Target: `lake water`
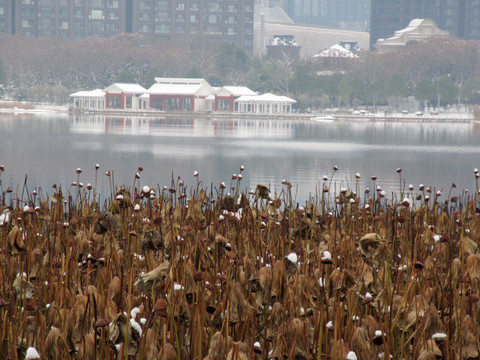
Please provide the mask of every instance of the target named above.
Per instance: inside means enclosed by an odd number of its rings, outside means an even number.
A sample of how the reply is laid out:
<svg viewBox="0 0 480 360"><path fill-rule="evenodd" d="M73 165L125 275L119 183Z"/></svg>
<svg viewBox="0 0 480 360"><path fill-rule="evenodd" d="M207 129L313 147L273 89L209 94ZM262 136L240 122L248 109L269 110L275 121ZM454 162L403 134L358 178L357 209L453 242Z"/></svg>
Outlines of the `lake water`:
<svg viewBox="0 0 480 360"><path fill-rule="evenodd" d="M29 190L38 189L51 195L53 184L61 185L64 190L77 180L76 168L81 168L80 182L95 184L95 163L100 164L98 186L103 198L109 191L109 180L104 174L108 169L113 171L116 185L131 186L138 167L142 166L141 185L170 185L172 177L182 177L187 186L195 186L194 170L199 172L199 178L205 186L218 185L223 181L229 186L233 172L239 174L239 166L245 165L241 189L255 188L258 183L268 184L273 191L281 191L283 179L289 180L297 191L297 201L304 202L322 186L322 178L325 174L331 179L333 166L339 167L333 180L332 188L355 187L355 173L361 173L360 188L373 187L371 176L377 176L377 182L388 194L399 189L399 176L395 169L402 168L402 176L407 186L411 183L417 188L420 183L444 192L444 199L452 183L457 184L456 195L468 188L472 193L475 188L473 169L480 166L480 124L468 123L408 123L385 121L337 121L332 123L294 120L224 119L184 119L90 116L46 115L0 115L0 164L5 165L5 172L1 175L3 191L8 186L21 190L26 175Z"/></svg>

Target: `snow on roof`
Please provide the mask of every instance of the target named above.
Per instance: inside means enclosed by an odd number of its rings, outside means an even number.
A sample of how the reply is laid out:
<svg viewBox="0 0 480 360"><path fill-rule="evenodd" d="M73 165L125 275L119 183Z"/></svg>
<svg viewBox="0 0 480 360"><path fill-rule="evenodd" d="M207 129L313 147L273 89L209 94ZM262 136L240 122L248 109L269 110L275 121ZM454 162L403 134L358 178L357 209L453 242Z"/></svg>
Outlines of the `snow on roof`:
<svg viewBox="0 0 480 360"><path fill-rule="evenodd" d="M319 53L320 54L313 55L314 58L322 57L331 58L354 58L359 57L350 51L346 49L342 46L338 44L335 44L329 48Z"/></svg>
<svg viewBox="0 0 480 360"><path fill-rule="evenodd" d="M201 89L203 85L201 84L191 84L193 85L185 84L174 84L156 83L151 86L146 92L149 94L168 95L194 95L197 91Z"/></svg>
<svg viewBox="0 0 480 360"><path fill-rule="evenodd" d="M407 27L403 29L397 31L394 33L402 34L400 33L408 32L417 28L427 19L421 19L417 18L412 20L411 21Z"/></svg>
<svg viewBox="0 0 480 360"><path fill-rule="evenodd" d="M114 93L121 92L131 94L143 93L147 90L138 84L126 83L115 83L103 90L107 92Z"/></svg>
<svg viewBox="0 0 480 360"><path fill-rule="evenodd" d="M69 96L72 97L81 97L88 98L86 97L93 98L100 98L105 96L105 92L103 90L99 89L94 89L96 90L86 91L79 91L75 93L70 94Z"/></svg>
<svg viewBox="0 0 480 360"><path fill-rule="evenodd" d="M207 83L205 79L199 78L164 78L156 77L155 79L156 83L163 84L171 84L188 85L192 85L197 84L195 85L203 84Z"/></svg>
<svg viewBox="0 0 480 360"><path fill-rule="evenodd" d="M431 37L442 36L448 35L448 32L439 29L433 20L429 19L417 19L412 20L406 28L394 32L394 36L386 39L378 39L375 46L379 50L394 49L392 48L405 46L408 41L421 41Z"/></svg>
<svg viewBox="0 0 480 360"><path fill-rule="evenodd" d="M274 35L272 39L270 39L269 45L272 46L299 46L292 35Z"/></svg>
<svg viewBox="0 0 480 360"><path fill-rule="evenodd" d="M224 90L225 90L234 96L238 96L249 95L254 96L258 95L257 93L245 86L224 86L216 91L216 93L221 93L223 89Z"/></svg>
<svg viewBox="0 0 480 360"><path fill-rule="evenodd" d="M264 93L266 94L258 95L247 95L241 96L234 101L241 102L272 102L292 103L296 103L296 100L290 98L285 96L279 96L269 93Z"/></svg>

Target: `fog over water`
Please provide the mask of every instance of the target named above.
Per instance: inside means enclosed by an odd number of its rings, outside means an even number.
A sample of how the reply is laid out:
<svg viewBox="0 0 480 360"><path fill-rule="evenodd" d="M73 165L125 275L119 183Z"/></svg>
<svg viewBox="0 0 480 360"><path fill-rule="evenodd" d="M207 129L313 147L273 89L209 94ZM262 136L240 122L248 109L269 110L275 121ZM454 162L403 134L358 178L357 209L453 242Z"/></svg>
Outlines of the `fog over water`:
<svg viewBox="0 0 480 360"><path fill-rule="evenodd" d="M0 119L0 164L6 166L1 178L3 191L7 186L22 189L26 173L28 189L40 188L51 195L53 184L61 185L65 191L77 177L75 170L79 167L83 170L79 180L85 184L95 182L95 163L101 164L98 174L98 187L104 199L109 192L108 178L104 175L107 170L113 170L116 185L131 186L138 167L143 167L140 181L142 186L170 185L173 173L175 179L180 175L187 186L197 186L192 172L199 171L199 178L206 187L216 186L223 181L228 185L233 173L238 173L240 165L246 165L240 188L249 189L260 183L269 185L272 191L281 192L283 179L289 180L297 191L297 201L304 202L322 186L322 178L325 174L331 179L333 166L339 166L331 186L338 191L343 187L355 188L355 173L361 173L360 188L373 187L371 176L377 176L377 182L388 195L399 190L399 176L395 170L401 168L406 188L411 183L417 188L421 183L444 192L444 201L453 182L458 186L452 193L460 194L466 188L472 193L476 187L473 169L480 166L480 124L468 123L409 123L382 121L346 121L324 122L289 120L235 119L181 119L142 117L2 115Z"/></svg>

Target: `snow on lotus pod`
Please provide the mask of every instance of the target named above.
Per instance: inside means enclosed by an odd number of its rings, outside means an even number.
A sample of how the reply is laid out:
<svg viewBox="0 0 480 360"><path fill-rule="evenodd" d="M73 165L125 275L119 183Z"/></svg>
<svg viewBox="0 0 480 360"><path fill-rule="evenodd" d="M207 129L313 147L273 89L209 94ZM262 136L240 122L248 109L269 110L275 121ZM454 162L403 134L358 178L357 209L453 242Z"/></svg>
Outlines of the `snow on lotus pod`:
<svg viewBox="0 0 480 360"><path fill-rule="evenodd" d="M29 347L26 352L25 360L36 359L40 359L40 356L37 350L33 347Z"/></svg>
<svg viewBox="0 0 480 360"><path fill-rule="evenodd" d="M332 264L332 257L330 252L328 251L324 251L322 256L321 261L323 264Z"/></svg>
<svg viewBox="0 0 480 360"><path fill-rule="evenodd" d="M8 223L10 223L9 222L11 218L10 211L9 209L5 209L0 216L0 226L2 226Z"/></svg>
<svg viewBox="0 0 480 360"><path fill-rule="evenodd" d="M358 360L358 358L355 352L354 351L350 351L347 355L346 360Z"/></svg>
<svg viewBox="0 0 480 360"><path fill-rule="evenodd" d="M292 252L293 253L288 254L286 257L287 261L293 265L295 265L296 267L298 259L297 254Z"/></svg>

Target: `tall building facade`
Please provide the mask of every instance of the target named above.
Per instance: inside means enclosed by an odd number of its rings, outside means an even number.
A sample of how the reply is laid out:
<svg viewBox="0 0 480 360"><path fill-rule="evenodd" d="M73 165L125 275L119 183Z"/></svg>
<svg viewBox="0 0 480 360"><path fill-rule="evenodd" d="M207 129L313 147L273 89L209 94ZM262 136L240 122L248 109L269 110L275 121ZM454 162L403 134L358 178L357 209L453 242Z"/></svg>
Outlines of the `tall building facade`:
<svg viewBox="0 0 480 360"><path fill-rule="evenodd" d="M133 4L132 31L139 33L155 34L156 36L176 41L203 38L216 41L232 43L252 53L253 47L254 0L185 0L181 1L175 0L135 0Z"/></svg>
<svg viewBox="0 0 480 360"><path fill-rule="evenodd" d="M252 54L253 48L253 30L254 0L0 0L0 33L23 36L29 38L46 38L79 39L87 37L110 37L120 33L131 32L148 34L171 40L187 40L191 38L204 38L217 41L233 43Z"/></svg>
<svg viewBox="0 0 480 360"><path fill-rule="evenodd" d="M12 1L10 0L0 0L0 33L10 33L12 28Z"/></svg>
<svg viewBox="0 0 480 360"><path fill-rule="evenodd" d="M372 45L380 38L388 38L393 36L395 31L405 28L413 18L429 18L435 21L439 28L448 32L452 35L462 38L471 39L480 39L480 0L371 0L370 43Z"/></svg>
<svg viewBox="0 0 480 360"><path fill-rule="evenodd" d="M368 31L370 15L370 0L279 0L280 4L291 18L297 23L309 24L340 29L360 31Z"/></svg>
<svg viewBox="0 0 480 360"><path fill-rule="evenodd" d="M126 0L13 0L12 5L12 16L13 20L11 34L31 38L50 38L79 39L87 37L111 36L125 31L126 7Z"/></svg>

